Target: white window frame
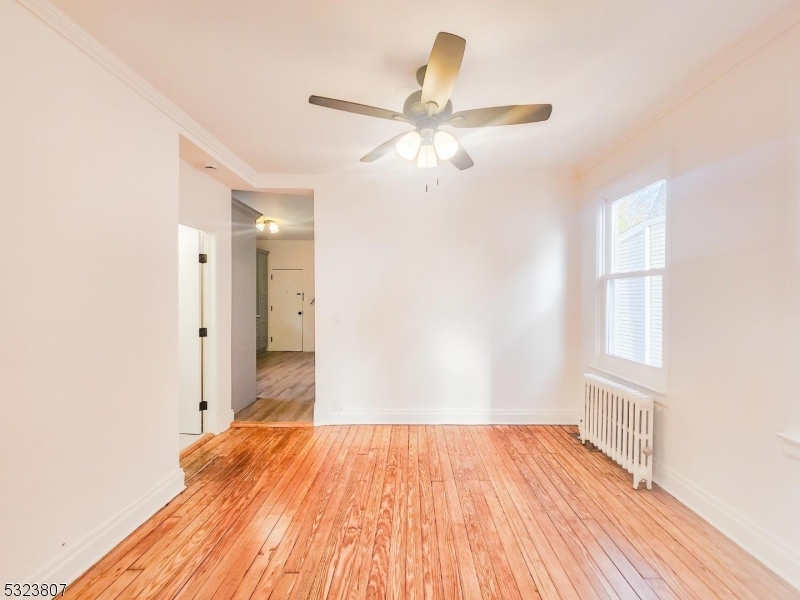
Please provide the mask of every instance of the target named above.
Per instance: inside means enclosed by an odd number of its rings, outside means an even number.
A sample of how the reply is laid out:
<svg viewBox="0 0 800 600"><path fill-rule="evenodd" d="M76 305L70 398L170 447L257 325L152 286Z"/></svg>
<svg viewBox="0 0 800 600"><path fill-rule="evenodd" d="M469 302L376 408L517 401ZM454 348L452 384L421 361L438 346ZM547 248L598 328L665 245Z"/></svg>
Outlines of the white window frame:
<svg viewBox="0 0 800 600"><path fill-rule="evenodd" d="M665 155L616 180L598 191L597 248L596 317L595 354L591 368L665 396L668 390L669 352L669 304L671 249L671 192L672 184L670 155ZM615 279L658 275L662 276L662 366L658 368L614 355L608 353L608 331L607 298L609 282ZM666 180L666 208L665 265L663 269L624 272L612 274L612 236L608 234L612 229L612 206L614 202L660 180Z"/></svg>

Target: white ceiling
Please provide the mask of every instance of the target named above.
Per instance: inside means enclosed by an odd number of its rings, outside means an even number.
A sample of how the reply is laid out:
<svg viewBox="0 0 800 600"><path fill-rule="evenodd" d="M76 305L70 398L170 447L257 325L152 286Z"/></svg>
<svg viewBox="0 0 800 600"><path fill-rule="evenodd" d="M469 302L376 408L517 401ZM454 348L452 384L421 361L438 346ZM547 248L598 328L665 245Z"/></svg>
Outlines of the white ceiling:
<svg viewBox="0 0 800 600"><path fill-rule="evenodd" d="M267 230L258 233L258 239L269 240L314 240L314 200L312 195L295 195L264 192L242 191L233 191L233 197L261 213L265 219L272 220L279 224L280 231L274 235Z"/></svg>
<svg viewBox="0 0 800 600"><path fill-rule="evenodd" d="M401 111L405 97L416 89L415 70L425 63L437 31L450 31L468 40L464 62L452 99L456 110L512 103L553 103L553 116L547 123L488 129L455 131L481 171L576 168L608 148L711 61L795 0L534 0L365 2L361 0L272 0L52 0L59 7L260 173L306 174L394 173L414 168L394 154L368 165L357 162L362 155L409 126L308 105L308 95L318 94Z"/></svg>

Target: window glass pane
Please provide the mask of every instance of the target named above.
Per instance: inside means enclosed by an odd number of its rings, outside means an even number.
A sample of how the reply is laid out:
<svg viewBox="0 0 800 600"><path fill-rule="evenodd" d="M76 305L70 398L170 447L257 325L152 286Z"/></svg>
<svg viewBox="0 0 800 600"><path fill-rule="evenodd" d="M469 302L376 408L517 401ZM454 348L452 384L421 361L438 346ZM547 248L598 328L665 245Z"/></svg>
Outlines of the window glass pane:
<svg viewBox="0 0 800 600"><path fill-rule="evenodd" d="M616 201L612 205L612 273L640 271L665 267L665 250L666 180L661 180Z"/></svg>
<svg viewBox="0 0 800 600"><path fill-rule="evenodd" d="M626 359L659 368L662 367L662 276L647 276L615 279L609 281L607 292L608 353Z"/></svg>

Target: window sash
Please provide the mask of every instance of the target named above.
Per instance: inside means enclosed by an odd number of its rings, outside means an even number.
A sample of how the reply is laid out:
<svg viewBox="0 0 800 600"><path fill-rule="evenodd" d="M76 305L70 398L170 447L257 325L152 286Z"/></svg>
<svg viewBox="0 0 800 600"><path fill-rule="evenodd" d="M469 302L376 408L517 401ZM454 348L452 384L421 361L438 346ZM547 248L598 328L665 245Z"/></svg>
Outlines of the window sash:
<svg viewBox="0 0 800 600"><path fill-rule="evenodd" d="M612 309L611 300L611 288L616 280L628 280L660 276L663 294L667 284L667 261L657 267L650 267L649 254L645 259L644 265L649 268L632 271L614 271L616 235L616 224L614 218L615 209L614 204L627 196L651 185L663 179L668 180L666 173L660 172L644 180L640 180L623 190L618 188L617 193L604 195L602 205L602 242L599 247L603 255L598 263L600 270L598 281L598 290L601 301L599 315L602 320L599 330L601 337L598 341L598 350L601 356L607 357L599 364L603 365L611 361L620 361L629 365L636 373L652 372L665 373L667 355L666 342L661 331L661 366L655 366L647 361L643 362L613 353L611 345L612 336L609 329L612 325L612 318L608 311ZM666 321L666 302L662 295L662 327ZM665 225L669 222L668 215L664 215ZM645 251L651 250L646 244ZM645 235L652 233L646 229ZM666 233L667 239L669 235L668 228Z"/></svg>
<svg viewBox="0 0 800 600"><path fill-rule="evenodd" d="M613 277L606 280L605 314L605 353L610 356L656 369L663 368L663 287L664 277L660 273L644 272L638 275ZM629 282L628 286L617 288L616 281ZM641 306L636 300L641 300Z"/></svg>
<svg viewBox="0 0 800 600"><path fill-rule="evenodd" d="M601 278L611 278L619 276L629 276L644 273L654 274L663 273L666 269L666 260L664 267L651 268L635 271L614 271L615 253L615 243L617 235L617 224L614 218L614 205L632 194L649 187L658 182L664 180L667 186L667 194L669 189L669 181L665 173L659 173L651 178L639 181L635 184L624 189L613 195L606 195L603 199L603 242L602 247L603 255L601 263L602 267ZM664 218L665 228L668 221L665 213ZM645 234L650 235L649 228ZM647 247L648 255L651 248ZM668 246L665 238L664 245ZM669 201L667 196L667 206Z"/></svg>
<svg viewBox="0 0 800 600"><path fill-rule="evenodd" d="M666 268L653 268L653 269L634 271L626 271L604 275L600 279L606 281L617 279L622 279L653 276L665 276Z"/></svg>

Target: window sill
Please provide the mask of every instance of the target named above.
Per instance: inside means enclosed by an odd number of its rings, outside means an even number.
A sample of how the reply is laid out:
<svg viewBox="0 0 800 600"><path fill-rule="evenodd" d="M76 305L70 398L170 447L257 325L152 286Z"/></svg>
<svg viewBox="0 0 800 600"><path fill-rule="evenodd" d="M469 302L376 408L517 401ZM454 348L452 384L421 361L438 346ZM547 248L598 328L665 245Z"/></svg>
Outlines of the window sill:
<svg viewBox="0 0 800 600"><path fill-rule="evenodd" d="M645 392L654 395L653 399L656 404L663 407L669 407L666 401L668 391L666 388L662 389L657 388L651 385L645 384L633 378L621 375L605 368L590 364L588 367L589 369L610 377L624 384L627 384L640 389Z"/></svg>
<svg viewBox="0 0 800 600"><path fill-rule="evenodd" d="M784 444L784 450L790 457L800 461L800 434L796 433L792 434L780 432L776 434Z"/></svg>

